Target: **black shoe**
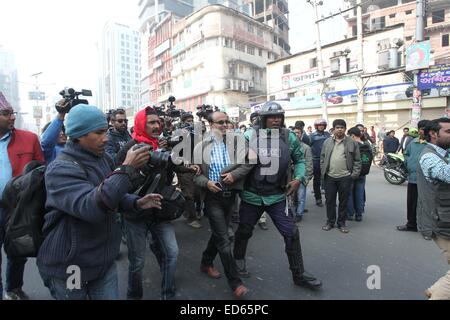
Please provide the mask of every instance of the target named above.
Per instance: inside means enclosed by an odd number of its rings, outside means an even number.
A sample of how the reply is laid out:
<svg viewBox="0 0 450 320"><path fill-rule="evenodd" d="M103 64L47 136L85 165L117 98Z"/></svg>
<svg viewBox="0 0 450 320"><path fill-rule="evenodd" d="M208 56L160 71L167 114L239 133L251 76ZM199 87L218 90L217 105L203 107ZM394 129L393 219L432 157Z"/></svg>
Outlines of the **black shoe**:
<svg viewBox="0 0 450 320"><path fill-rule="evenodd" d="M268 230L268 228L265 222L259 222L258 224L261 229L264 230Z"/></svg>
<svg viewBox="0 0 450 320"><path fill-rule="evenodd" d="M358 215L355 217L355 221L361 222L362 220L362 215Z"/></svg>
<svg viewBox="0 0 450 320"><path fill-rule="evenodd" d="M410 227L406 225L401 225L403 226L397 226L397 230L400 231L408 231L417 232L417 228Z"/></svg>
<svg viewBox="0 0 450 320"><path fill-rule="evenodd" d="M322 284L322 282L314 277L313 275L309 274L305 271L301 276L298 277L294 277L294 281L295 285L301 286L312 290L316 290L321 288Z"/></svg>
<svg viewBox="0 0 450 320"><path fill-rule="evenodd" d="M354 219L354 217L352 216L347 216L346 220L349 221L353 221Z"/></svg>
<svg viewBox="0 0 450 320"><path fill-rule="evenodd" d="M249 278L250 276L250 275L246 268L246 263L245 259L235 259L236 265L237 269L236 267L238 273L241 278Z"/></svg>
<svg viewBox="0 0 450 320"><path fill-rule="evenodd" d="M304 209L303 213L308 213L308 209Z"/></svg>
<svg viewBox="0 0 450 320"><path fill-rule="evenodd" d="M295 222L298 223L302 221L302 216L296 216L295 218Z"/></svg>
<svg viewBox="0 0 450 320"><path fill-rule="evenodd" d="M317 199L319 200L316 200L316 205L320 207L323 207L323 203L321 199Z"/></svg>

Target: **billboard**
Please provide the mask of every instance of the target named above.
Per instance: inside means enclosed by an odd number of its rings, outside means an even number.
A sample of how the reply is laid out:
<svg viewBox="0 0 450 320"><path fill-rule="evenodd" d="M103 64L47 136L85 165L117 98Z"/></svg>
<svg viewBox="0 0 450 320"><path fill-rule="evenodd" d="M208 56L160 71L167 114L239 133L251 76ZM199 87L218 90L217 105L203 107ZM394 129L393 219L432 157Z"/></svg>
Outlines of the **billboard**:
<svg viewBox="0 0 450 320"><path fill-rule="evenodd" d="M430 64L430 54L431 48L430 41L424 41L422 42L416 43L409 46L406 51L406 71L418 70L428 68Z"/></svg>
<svg viewBox="0 0 450 320"><path fill-rule="evenodd" d="M418 77L418 87L420 90L429 89L433 89L450 88L450 64L444 64L442 65L437 65L425 70L420 70Z"/></svg>

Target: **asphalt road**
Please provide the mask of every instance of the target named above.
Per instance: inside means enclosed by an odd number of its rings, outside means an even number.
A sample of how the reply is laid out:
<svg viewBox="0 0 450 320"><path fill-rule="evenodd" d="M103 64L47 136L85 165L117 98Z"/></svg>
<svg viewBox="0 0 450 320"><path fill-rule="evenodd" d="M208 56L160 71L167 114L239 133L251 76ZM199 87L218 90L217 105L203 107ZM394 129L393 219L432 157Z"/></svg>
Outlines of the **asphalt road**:
<svg viewBox="0 0 450 320"><path fill-rule="evenodd" d="M325 208L320 208L315 205L310 185L307 201L308 212L299 226L306 270L314 274L323 281L323 288L317 293L295 286L292 281L282 238L268 218L269 231L264 231L256 227L254 235L250 241L247 260L251 278L243 280L250 291L247 299L256 300L312 300L385 299L426 300L423 292L448 270L448 265L433 241L426 241L417 233L396 231L395 226L406 222L406 185L396 186L387 183L379 169L373 167L366 184L367 200L366 211L363 222L349 221L350 234L343 234L336 229L327 232L320 230L326 219ZM221 300L234 299L225 278L214 280L199 272L199 263L210 234L206 218L202 219L203 229L195 230L185 224L183 218L175 222L180 251L176 277L178 291L177 298L189 300ZM49 292L43 285L33 259L29 259L26 265L24 290L34 299L51 299ZM159 300L160 275L156 260L149 249L146 264L144 281L145 299ZM126 247L122 247L122 257L118 261L120 294L121 298L126 298L128 260L126 254ZM368 289L367 280L373 273L367 274L368 266L378 266L380 271L380 289ZM223 271L219 258L214 263L219 270ZM3 273L6 267L3 258Z"/></svg>

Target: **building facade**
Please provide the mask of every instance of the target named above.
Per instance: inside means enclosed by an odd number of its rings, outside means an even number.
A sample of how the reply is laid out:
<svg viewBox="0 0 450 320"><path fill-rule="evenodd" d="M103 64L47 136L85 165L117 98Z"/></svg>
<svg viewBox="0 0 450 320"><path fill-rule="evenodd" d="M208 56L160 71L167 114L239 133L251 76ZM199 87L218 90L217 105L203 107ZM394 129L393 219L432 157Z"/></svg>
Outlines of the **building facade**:
<svg viewBox="0 0 450 320"><path fill-rule="evenodd" d="M125 25L110 22L105 25L102 36L102 40L99 45L100 67L99 94L99 107L105 112L111 109L124 108L132 116L140 105L141 57L139 32Z"/></svg>
<svg viewBox="0 0 450 320"><path fill-rule="evenodd" d="M177 105L188 111L194 111L198 105L205 104L216 105L238 118L239 108L247 108L250 104L265 101L266 97L266 64L282 56L286 56L287 52L274 41L274 33L272 28L253 19L249 16L232 9L219 5L205 7L175 24L173 31L172 44L173 69L172 74L172 91L178 100Z"/></svg>
<svg viewBox="0 0 450 320"><path fill-rule="evenodd" d="M15 61L15 58L13 53L0 45L0 90L6 98L14 108L19 114L16 121L16 127L22 128L23 124L22 116L20 113L19 93L18 82L18 73Z"/></svg>
<svg viewBox="0 0 450 320"><path fill-rule="evenodd" d="M399 24L378 30L370 31L365 34L364 41L364 65L362 69L358 64L358 45L356 37L344 40L322 47L322 51L326 81L325 92L321 92L321 86L318 81L317 55L315 49L299 53L287 58L269 63L267 68L268 82L268 100L284 100L287 124L292 125L298 120L303 120L308 125L312 125L314 120L322 117L322 106L325 99L330 123L337 118L342 118L346 120L349 126L356 125L358 91L357 80L361 75L364 79L364 123L368 126L386 127L394 130L408 125L411 118L412 80L409 74L405 72L404 64L405 44L403 37L405 33L405 24ZM424 98L423 103L422 118L435 118L445 115L448 102L447 97L439 96L438 90L431 90Z"/></svg>

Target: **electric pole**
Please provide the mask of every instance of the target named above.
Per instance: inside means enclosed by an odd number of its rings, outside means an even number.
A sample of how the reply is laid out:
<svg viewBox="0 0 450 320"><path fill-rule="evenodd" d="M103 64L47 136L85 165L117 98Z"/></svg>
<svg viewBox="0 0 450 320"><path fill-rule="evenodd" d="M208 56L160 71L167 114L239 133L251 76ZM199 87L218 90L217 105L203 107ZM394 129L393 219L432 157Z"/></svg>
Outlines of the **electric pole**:
<svg viewBox="0 0 450 320"><path fill-rule="evenodd" d="M323 62L322 51L321 47L320 30L318 12L318 6L323 5L323 1L311 0L307 0L313 7L314 12L315 16L315 22L316 26L315 30L316 34L316 44L317 62L319 78L318 80L320 83L320 89L322 101L322 117L328 122L327 100L325 91L326 89L326 81L324 73Z"/></svg>
<svg viewBox="0 0 450 320"><path fill-rule="evenodd" d="M411 126L416 127L421 118L422 108L422 93L418 86L418 74L420 70L414 70L413 99L411 118ZM424 0L417 0L416 7L416 43L424 41L424 18L425 20Z"/></svg>
<svg viewBox="0 0 450 320"><path fill-rule="evenodd" d="M357 118L356 122L359 124L364 124L364 85L362 76L364 75L364 55L363 32L362 9L361 0L357 0L357 40L359 49L358 54L358 69L360 69L362 73L358 78L358 83L357 87L358 91L357 110Z"/></svg>

